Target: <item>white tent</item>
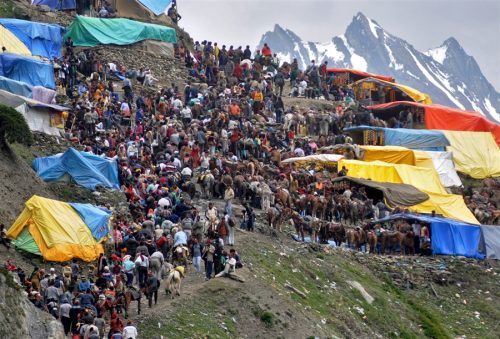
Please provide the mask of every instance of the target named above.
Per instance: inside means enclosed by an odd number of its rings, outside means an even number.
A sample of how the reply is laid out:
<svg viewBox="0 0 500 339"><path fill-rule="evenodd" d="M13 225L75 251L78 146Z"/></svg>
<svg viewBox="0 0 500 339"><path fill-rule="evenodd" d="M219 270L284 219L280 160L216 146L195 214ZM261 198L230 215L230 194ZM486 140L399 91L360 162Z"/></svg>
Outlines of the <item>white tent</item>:
<svg viewBox="0 0 500 339"><path fill-rule="evenodd" d="M15 109L23 115L27 122L30 130L56 136L60 136L62 130L56 126L56 121L60 122L62 121L61 112L68 110L66 107L42 103L38 101L14 94L0 89L0 102L4 105L9 106Z"/></svg>
<svg viewBox="0 0 500 339"><path fill-rule="evenodd" d="M302 163L335 163L344 158L342 155L334 154L313 154L315 155L311 155L303 157L295 157L286 159L282 161L281 160L281 164Z"/></svg>

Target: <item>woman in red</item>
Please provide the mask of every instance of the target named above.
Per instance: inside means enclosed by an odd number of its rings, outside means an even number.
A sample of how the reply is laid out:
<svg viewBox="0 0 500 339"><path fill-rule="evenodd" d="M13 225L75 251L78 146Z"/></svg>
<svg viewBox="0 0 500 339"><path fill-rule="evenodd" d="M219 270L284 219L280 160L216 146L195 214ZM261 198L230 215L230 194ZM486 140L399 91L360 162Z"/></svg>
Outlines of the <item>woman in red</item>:
<svg viewBox="0 0 500 339"><path fill-rule="evenodd" d="M197 168L199 167L201 163L200 156L201 151L199 145L198 147L198 142L195 142L195 143L192 148L191 153L191 157L193 164L193 168Z"/></svg>

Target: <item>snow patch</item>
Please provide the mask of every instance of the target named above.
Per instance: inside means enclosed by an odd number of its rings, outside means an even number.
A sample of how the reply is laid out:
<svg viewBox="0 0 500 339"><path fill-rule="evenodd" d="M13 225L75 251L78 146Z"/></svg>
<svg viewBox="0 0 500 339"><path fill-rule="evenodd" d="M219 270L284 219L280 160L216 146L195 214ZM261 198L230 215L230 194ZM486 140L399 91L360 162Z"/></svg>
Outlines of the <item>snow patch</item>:
<svg viewBox="0 0 500 339"><path fill-rule="evenodd" d="M292 57L290 53L289 52L285 53L279 52L277 54L276 52L278 59L282 62L286 62L291 63L292 61Z"/></svg>
<svg viewBox="0 0 500 339"><path fill-rule="evenodd" d="M498 122L500 122L500 117L496 110L493 106L489 98L485 98L484 101L484 105L486 109L490 114L492 118L493 118Z"/></svg>
<svg viewBox="0 0 500 339"><path fill-rule="evenodd" d="M393 53L391 49L387 44L387 38L388 37L384 36L384 46L388 53L388 54L390 61L389 67L391 67L395 69L396 71L404 68L404 65L400 64L397 63Z"/></svg>
<svg viewBox="0 0 500 339"><path fill-rule="evenodd" d="M464 110L464 106L445 88L432 76L426 68L422 65L411 51L406 47L407 50L414 60L417 66L427 79L435 86L439 89L458 107Z"/></svg>
<svg viewBox="0 0 500 339"><path fill-rule="evenodd" d="M411 72L407 70L406 69L406 73L416 79L420 80L420 78L419 77L415 75Z"/></svg>
<svg viewBox="0 0 500 339"><path fill-rule="evenodd" d="M475 101L470 99L465 92L466 86L463 82L462 85L458 85L457 88L459 92L463 94L464 97L468 100L472 107L474 111L481 113L482 113L482 109L479 107Z"/></svg>
<svg viewBox="0 0 500 339"><path fill-rule="evenodd" d="M323 59L327 58L332 60L336 62L343 61L344 61L345 57L344 53L340 52L334 42L332 40L332 42L324 44L319 44L317 45L318 55L318 59Z"/></svg>
<svg viewBox="0 0 500 339"><path fill-rule="evenodd" d="M370 29L372 33L377 39L379 38L378 34L376 30L376 28L378 28L382 29L381 27L377 25L374 21L368 18L368 22Z"/></svg>
<svg viewBox="0 0 500 339"><path fill-rule="evenodd" d="M344 35L340 35L339 37L344 43L351 55L350 59L352 67L355 69L366 72L368 68L368 65L365 59L361 56L355 53L354 49L348 44L347 40Z"/></svg>
<svg viewBox="0 0 500 339"><path fill-rule="evenodd" d="M431 49L424 53L426 55L431 57L436 61L441 64L443 64L443 63L446 58L447 46L443 46L445 45L442 46L434 49Z"/></svg>

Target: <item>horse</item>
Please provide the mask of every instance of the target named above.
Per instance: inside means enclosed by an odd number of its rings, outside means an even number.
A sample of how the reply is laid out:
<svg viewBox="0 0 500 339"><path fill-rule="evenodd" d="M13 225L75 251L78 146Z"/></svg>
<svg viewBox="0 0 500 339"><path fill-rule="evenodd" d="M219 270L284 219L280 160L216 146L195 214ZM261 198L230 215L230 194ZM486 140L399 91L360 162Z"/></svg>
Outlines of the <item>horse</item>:
<svg viewBox="0 0 500 339"><path fill-rule="evenodd" d="M183 183L181 187L182 191L186 192L189 196L191 200L196 196L196 184L190 181L187 181Z"/></svg>
<svg viewBox="0 0 500 339"><path fill-rule="evenodd" d="M325 227L325 232L324 230L326 240L333 238L334 242L337 247L340 247L342 243L346 241L346 233L345 229L343 225L331 222L332 223L328 223Z"/></svg>
<svg viewBox="0 0 500 339"><path fill-rule="evenodd" d="M149 268L153 273L156 278L160 279L160 275L162 267L162 265L159 257L153 257L151 259L150 257Z"/></svg>
<svg viewBox="0 0 500 339"><path fill-rule="evenodd" d="M275 201L285 207L291 208L292 206L292 200L290 195L288 191L282 188L278 188L275 194Z"/></svg>
<svg viewBox="0 0 500 339"><path fill-rule="evenodd" d="M378 240L377 237L376 233L373 231L368 231L367 236L367 241L369 245L369 253L373 254L375 252Z"/></svg>
<svg viewBox="0 0 500 339"><path fill-rule="evenodd" d="M118 294L115 300L115 306L120 312L123 311L125 318L128 318L129 312L129 307L132 301L137 301L138 309L138 314L142 313L141 312L141 302L142 294L141 290L133 287L128 287L125 291Z"/></svg>
<svg viewBox="0 0 500 339"><path fill-rule="evenodd" d="M267 217L268 223L270 228L272 228L276 229L281 232L281 226L283 218L283 213L276 207L272 207L267 210Z"/></svg>
<svg viewBox="0 0 500 339"><path fill-rule="evenodd" d="M201 175L198 180L200 184L202 190L202 194L204 198L211 199L213 196L214 184L215 180L214 175L211 173L207 173L202 175Z"/></svg>
<svg viewBox="0 0 500 339"><path fill-rule="evenodd" d="M182 268L177 267L176 268L170 271L165 281L165 289L167 296L169 293L172 299L173 299L176 293L179 297L181 294L181 283L182 279L184 276L183 270L180 269Z"/></svg>
<svg viewBox="0 0 500 339"><path fill-rule="evenodd" d="M385 254L387 249L390 251L394 251L395 247L399 246L400 250L402 247L402 243L405 236L405 234L398 231L392 232L386 231L381 234L381 251L384 255Z"/></svg>
<svg viewBox="0 0 500 339"><path fill-rule="evenodd" d="M413 231L409 231L404 234L404 236L402 242L402 248L401 252L405 254L415 255L414 238L415 234Z"/></svg>
<svg viewBox="0 0 500 339"><path fill-rule="evenodd" d="M174 265L179 266L184 266L187 270L188 264L189 249L187 247L183 246L177 246L173 251L173 261Z"/></svg>

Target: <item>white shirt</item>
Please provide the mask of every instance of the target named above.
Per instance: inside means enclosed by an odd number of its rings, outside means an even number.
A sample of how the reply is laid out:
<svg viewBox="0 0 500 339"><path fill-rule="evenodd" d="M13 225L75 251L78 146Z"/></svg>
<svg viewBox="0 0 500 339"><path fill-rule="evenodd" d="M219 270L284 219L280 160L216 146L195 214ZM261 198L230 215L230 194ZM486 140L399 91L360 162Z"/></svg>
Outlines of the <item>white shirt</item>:
<svg viewBox="0 0 500 339"><path fill-rule="evenodd" d="M177 169L178 167L178 169L182 167L182 163L181 162L178 158L174 158L173 163L174 164Z"/></svg>
<svg viewBox="0 0 500 339"><path fill-rule="evenodd" d="M177 98L177 99L174 100L172 104L173 104L174 107L179 109L183 107L182 101L181 100Z"/></svg>
<svg viewBox="0 0 500 339"><path fill-rule="evenodd" d="M181 110L181 116L184 118L188 119L192 118L192 112L190 108L188 107L186 107Z"/></svg>
<svg viewBox="0 0 500 339"><path fill-rule="evenodd" d="M129 325L125 327L124 328L122 334L124 339L136 339L138 334L137 330L133 325Z"/></svg>

